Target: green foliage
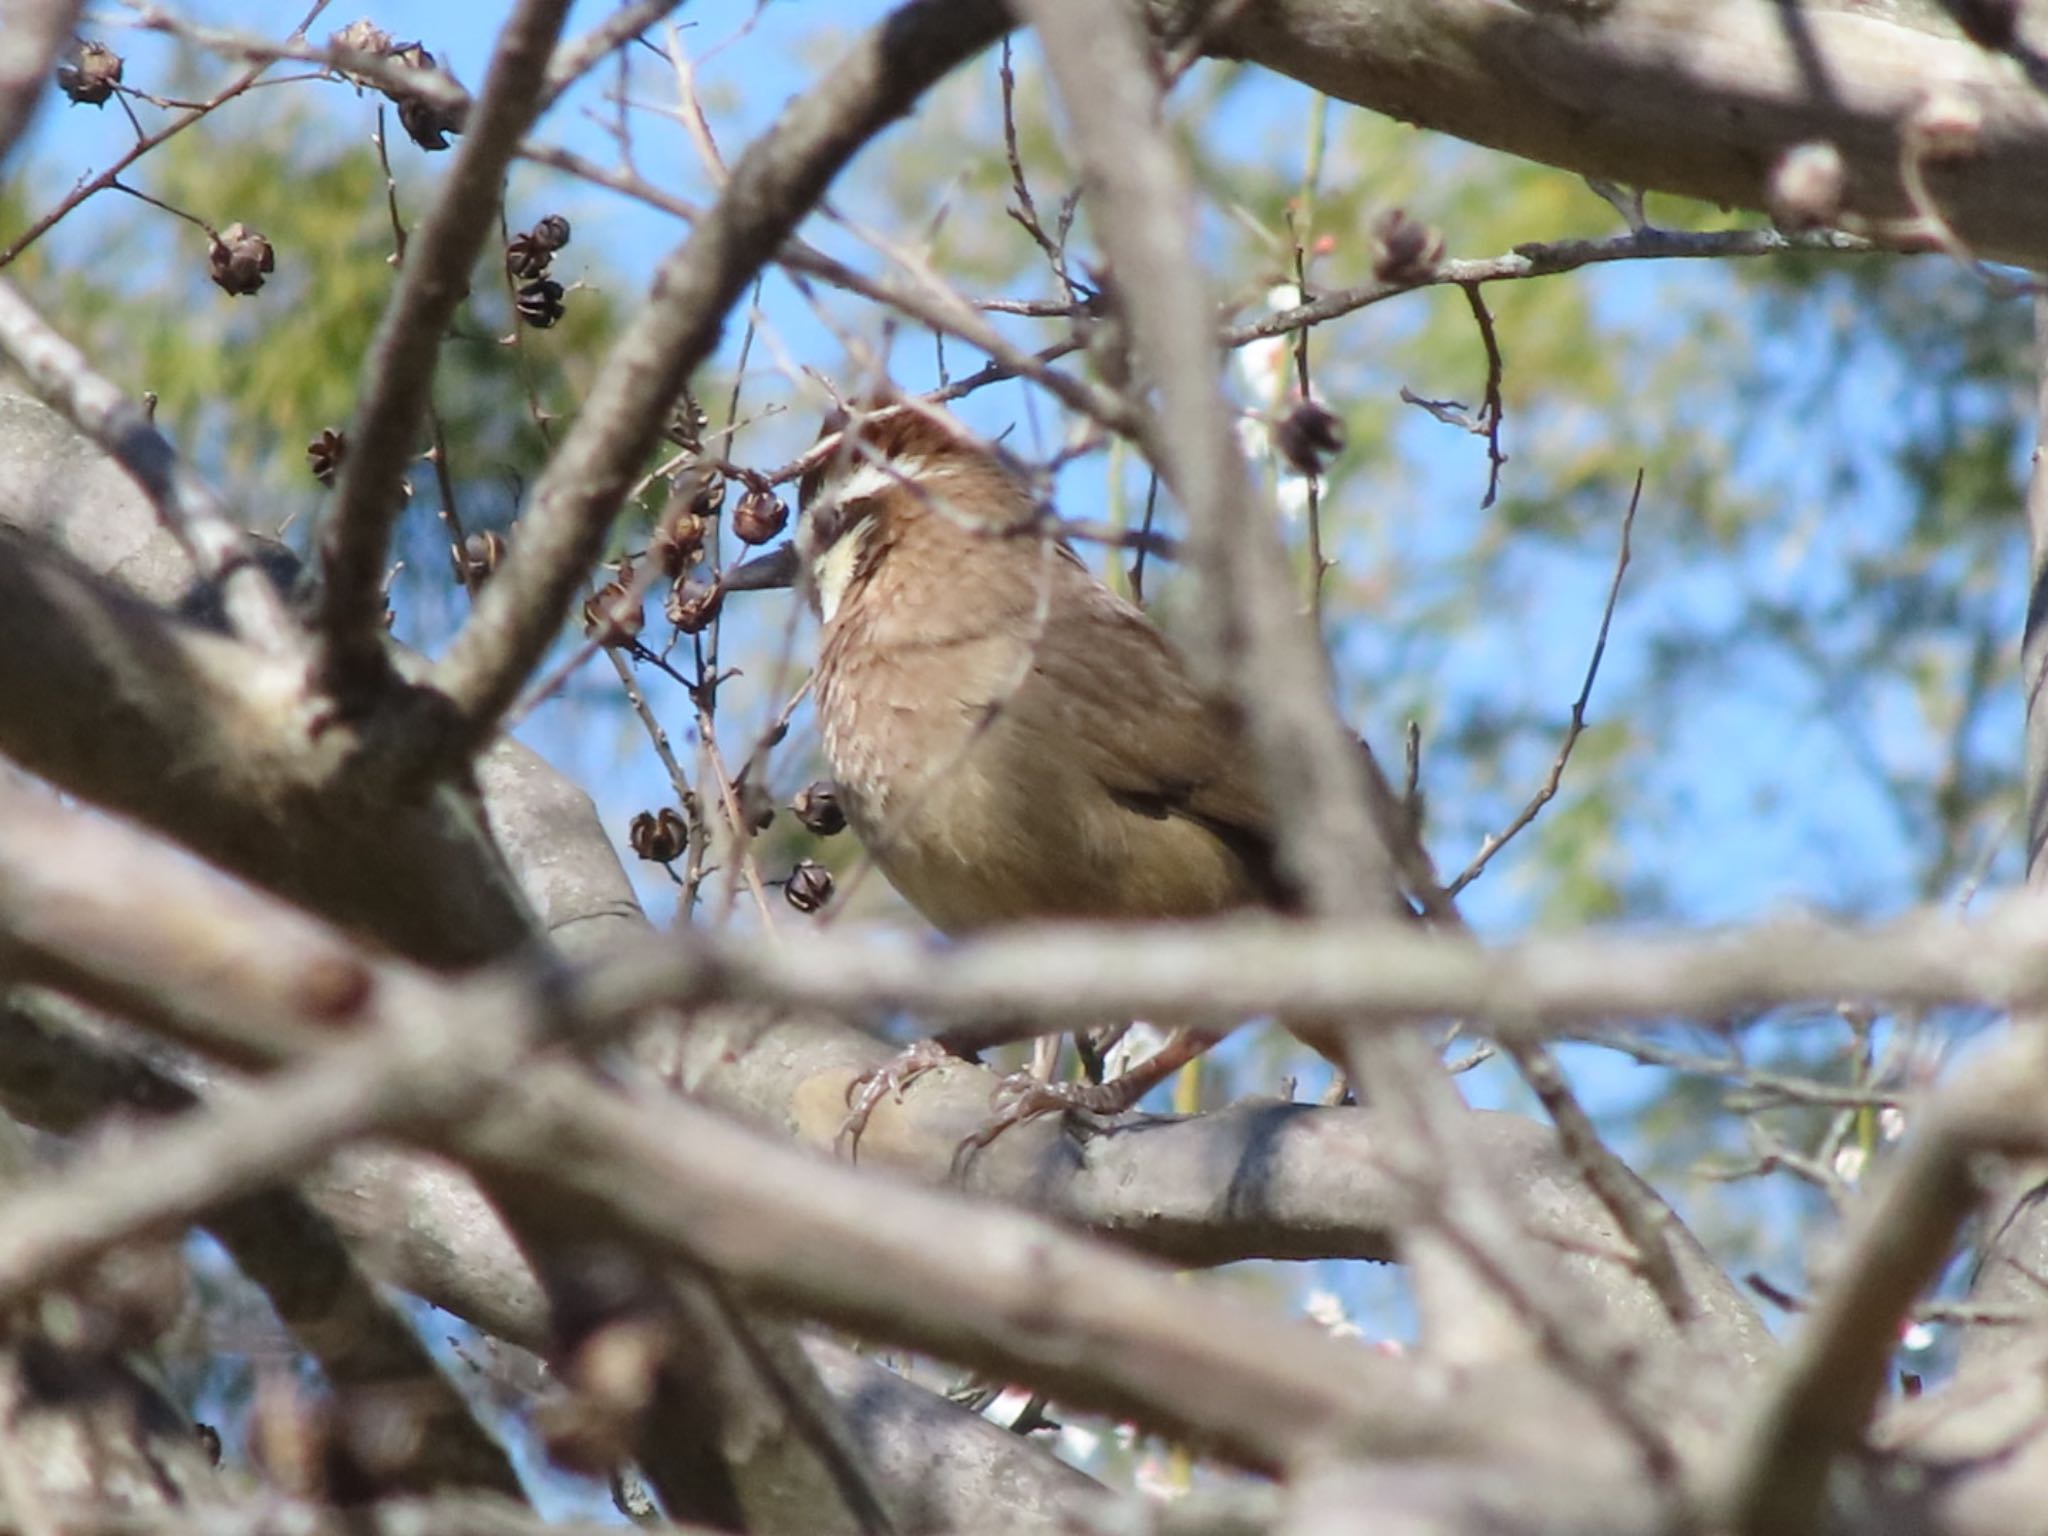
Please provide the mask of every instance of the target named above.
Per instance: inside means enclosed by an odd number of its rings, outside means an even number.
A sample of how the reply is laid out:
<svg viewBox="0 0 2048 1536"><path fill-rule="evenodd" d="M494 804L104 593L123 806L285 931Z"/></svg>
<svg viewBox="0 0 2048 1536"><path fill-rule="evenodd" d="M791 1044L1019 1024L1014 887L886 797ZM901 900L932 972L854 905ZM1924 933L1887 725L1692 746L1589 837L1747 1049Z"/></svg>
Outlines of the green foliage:
<svg viewBox="0 0 2048 1536"><path fill-rule="evenodd" d="M108 190L87 201L10 272L117 383L157 395L159 423L225 483L242 489L253 522L273 525L316 504L319 491L306 469L305 442L324 427L347 425L376 325L395 283L394 235L383 170L360 130L375 124L374 108L354 104L342 113L300 91L245 97L152 152L130 175L136 187L218 229L237 221L265 236L276 251L276 272L256 295L232 298L209 281L207 233L158 208ZM603 291L572 291L562 323L546 333L515 327L495 233L472 278L472 296L443 347L435 400L458 474L475 475L499 522L518 487L544 463L547 443L532 421L535 406L552 417L572 413L614 317ZM392 121L398 214L408 227L427 204L441 164L411 151ZM588 272L603 286L601 264L572 243L556 266L564 284ZM0 210L0 237L28 222L19 207ZM412 478L423 491L433 478L423 465Z"/></svg>

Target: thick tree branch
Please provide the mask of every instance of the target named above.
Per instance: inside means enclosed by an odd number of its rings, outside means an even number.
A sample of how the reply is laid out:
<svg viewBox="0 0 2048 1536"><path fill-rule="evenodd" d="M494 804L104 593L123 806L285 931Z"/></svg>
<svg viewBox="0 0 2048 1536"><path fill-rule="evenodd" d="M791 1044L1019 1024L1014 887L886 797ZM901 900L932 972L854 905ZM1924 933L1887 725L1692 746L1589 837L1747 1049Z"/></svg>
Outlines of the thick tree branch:
<svg viewBox="0 0 2048 1536"><path fill-rule="evenodd" d="M1255 1465L1277 1467L1333 1435L1354 1435L1390 1453L1474 1451L1494 1438L1485 1415L1418 1408L1408 1366L1359 1348L1333 1369L1329 1342L1314 1330L1175 1281L1168 1273L1025 1216L818 1160L691 1103L644 1107L571 1071L534 1066L503 1085L459 1125L406 1126L467 1162L520 1211L550 1210L592 1240L614 1235L652 1257L712 1267L748 1297L1045 1387L1072 1403L1136 1417ZM463 1059L493 1060L491 1036L523 1033L509 1011L547 1019L567 996L550 986L519 1000L517 974L464 984L356 955L338 972L339 936L108 821L55 812L0 841L9 964L99 1002L119 1004L186 1042L243 1059L289 1060L292 1051L264 1032L285 999L299 999L285 1021L307 1030L343 1000L354 1032L394 1031L460 1078ZM146 967L156 980L145 992L132 981ZM176 937L198 930L206 941L185 947Z"/></svg>
<svg viewBox="0 0 2048 1536"><path fill-rule="evenodd" d="M343 723L311 738L304 728L304 670L168 617L155 607L122 598L30 537L0 523L0 645L9 659L9 686L0 709L0 752L76 794L153 822L204 855L331 914L336 920L438 963L471 963L516 946L532 929L523 904L460 794L449 790L402 796L383 774L388 765Z"/></svg>
<svg viewBox="0 0 2048 1536"><path fill-rule="evenodd" d="M1204 39L1209 52L1264 65L1346 101L1485 145L1611 181L1757 209L1767 208L1774 165L1791 147L1818 140L1832 145L1846 162L1845 214L1881 235L1925 242L1899 174L1906 126L1931 97L1954 101L1981 119L1977 152L1939 167L1931 190L1950 222L1980 254L2029 266L2048 264L2048 189L2034 171L2048 154L2048 100L2012 61L1965 40L1939 7L1925 0L1893 0L1877 6L1834 0L1636 0L1604 5L1498 5L1482 1L1258 0L1220 10L1221 24Z"/></svg>
<svg viewBox="0 0 2048 1536"><path fill-rule="evenodd" d="M862 1017L904 1008L941 1023L983 1016L1001 1021L981 1031L968 1022L943 1032L964 1045L987 1044L1115 1016L1161 1016L1224 1023L1268 1012L1332 1013L1387 1024L1413 1018L1513 1019L1552 1031L1607 1019L1720 1019L1775 1007L1856 1000L1901 1006L2015 1008L2048 999L2048 900L2028 893L1989 906L1972 918L1935 906L1867 926L1798 917L1719 931L1585 932L1490 943L1343 920L1295 923L1252 918L1200 924L1024 927L961 943L914 948L876 946L843 929L807 935L804 944L772 947L701 932L632 947L581 977L594 1007L757 1002Z"/></svg>
<svg viewBox="0 0 2048 1536"><path fill-rule="evenodd" d="M0 349L47 401L126 469L188 553L201 580L218 586L228 619L239 637L274 657L303 664L307 649L302 633L258 557L253 541L211 490L155 429L141 406L92 369L82 354L43 321L13 284L0 277Z"/></svg>
<svg viewBox="0 0 2048 1536"><path fill-rule="evenodd" d="M52 70L75 25L82 7L78 0L25 0L11 8L6 29L0 31L0 165L4 162L50 84Z"/></svg>
<svg viewBox="0 0 2048 1536"><path fill-rule="evenodd" d="M467 1178L439 1161L381 1151L341 1155L306 1186L318 1212L296 1193L263 1192L212 1212L205 1221L338 1384L419 1390L438 1386L437 1369L406 1324L360 1276L333 1236L337 1227L386 1283L420 1296L513 1345L544 1353L553 1341L547 1298L513 1236ZM924 1390L841 1345L813 1336L801 1340L811 1364L838 1402L898 1507L917 1508L905 1531L935 1533L1002 1526L1017 1531L1068 1531L1073 1515L1104 1496L1099 1487L1025 1440ZM40 992L0 1010L0 1104L9 1114L54 1131L71 1133L112 1110L159 1113L191 1107L194 1095L154 1066L82 1031L77 1011ZM452 1438L462 1421L435 1412L428 1428ZM433 1454L428 1465L448 1465L457 1451Z"/></svg>
<svg viewBox="0 0 2048 1536"><path fill-rule="evenodd" d="M1382 1118L1375 1109L1337 1109L1256 1099L1179 1120L1142 1119L1110 1133L1064 1134L1048 1121L1016 1128L959 1170L954 1154L987 1117L996 1074L962 1061L921 1077L902 1098L879 1104L860 1142L860 1159L890 1164L936 1184L960 1176L967 1189L1053 1215L1175 1264L1207 1267L1255 1257L1393 1259L1408 1194L1383 1148ZM683 1045L683 1080L692 1090L823 1150L835 1148L853 1080L890 1059L888 1046L806 1016L764 1025L754 1009L730 1009L702 1016ZM1468 1133L1532 1235L1599 1290L1609 1322L1650 1345L1669 1342L1673 1325L1548 1128L1516 1115L1477 1115ZM1682 1230L1674 1248L1689 1288L1703 1303L1682 1332L1694 1345L1741 1372L1772 1357L1775 1347L1748 1300Z"/></svg>

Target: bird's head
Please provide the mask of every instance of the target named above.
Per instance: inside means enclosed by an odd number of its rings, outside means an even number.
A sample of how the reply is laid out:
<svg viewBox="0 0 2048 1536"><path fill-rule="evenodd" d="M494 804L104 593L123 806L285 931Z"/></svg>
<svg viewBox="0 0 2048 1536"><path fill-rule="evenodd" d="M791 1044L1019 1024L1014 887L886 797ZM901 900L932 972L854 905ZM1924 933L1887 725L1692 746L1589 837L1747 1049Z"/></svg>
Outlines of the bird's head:
<svg viewBox="0 0 2048 1536"><path fill-rule="evenodd" d="M828 623L867 582L889 552L923 539L956 537L961 532L995 541L1006 529L1028 527L1034 512L1028 486L1002 455L934 406L898 401L828 418L819 439L830 451L802 480L798 550L819 616Z"/></svg>

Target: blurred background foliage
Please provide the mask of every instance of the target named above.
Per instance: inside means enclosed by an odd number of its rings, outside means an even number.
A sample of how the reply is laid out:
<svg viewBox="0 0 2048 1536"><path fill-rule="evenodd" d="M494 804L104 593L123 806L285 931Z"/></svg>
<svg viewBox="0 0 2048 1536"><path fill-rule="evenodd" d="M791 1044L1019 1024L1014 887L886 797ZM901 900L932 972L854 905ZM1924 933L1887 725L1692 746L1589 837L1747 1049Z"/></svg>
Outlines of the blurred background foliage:
<svg viewBox="0 0 2048 1536"><path fill-rule="evenodd" d="M1589 719L1555 802L1470 888L1468 914L1494 935L1580 922L1727 921L1799 906L1870 915L2017 881L2018 647L2026 568L2021 499L2033 427L2028 313L1938 258L1855 257L1623 264L1485 289L1505 362L1501 495L1485 508L1486 443L1401 401L1401 390L1478 409L1488 362L1464 295L1451 288L1411 293L1325 325L1309 339L1315 393L1343 417L1349 443L1321 487L1326 627L1345 711L1393 765L1414 722L1432 847L1453 873L1526 802L1548 770L1592 648L1634 477L1645 481L1632 552ZM134 184L218 226L239 220L269 236L279 270L258 296L232 301L208 283L202 232L117 192L96 195L7 271L110 375L159 397L159 421L265 525L307 546L322 494L305 467L306 440L347 420L364 354L392 280L393 232L372 104L343 85L309 83L251 94L146 158ZM1395 205L1439 231L1454 257L1619 231L1618 213L1579 180L1356 112L1239 66L1201 64L1178 87L1175 124L1206 200L1195 250L1240 320L1289 300L1298 241L1312 293L1368 281L1373 218ZM678 222L530 165L515 178L508 227L561 212L578 230L555 272L570 288L563 323L543 333L515 324L492 240L434 389L463 522L504 527ZM1799 1107L1740 1114L1726 1082L1585 1047L1568 1053L1575 1078L1619 1146L1733 1266L1802 1292L1814 1221L1884 1148L1896 1123ZM861 270L887 274L908 251L973 297L1058 298L1046 259L1013 219L996 59L963 71L860 161L804 235ZM941 382L933 338L854 297L770 273L697 391L734 461L766 471L809 442L823 396L811 373L857 388L879 359L906 389ZM1875 1020L1862 1032L1832 1017L1674 1024L1663 1046L1828 1080L1910 1087L1974 1020ZM752 757L801 679L809 622L787 597L731 602L719 633L672 642L654 601L644 639L688 678L737 667L717 691L717 743L728 765ZM591 658L521 733L594 790L611 831L675 797L605 658ZM701 70L702 104L727 156L837 47L829 27L776 10L698 38L732 44ZM626 110L592 97L543 126L610 164L606 125L625 123L645 174L676 195L707 200L714 190L672 118L676 77L658 57L634 55ZM394 595L400 636L430 651L460 622L433 472L421 462ZM1253 346L1235 355L1229 377L1291 539L1306 548L1300 481L1271 463L1258 423L1291 389L1291 353ZM1017 146L1048 225L1075 184L1034 55L1017 48ZM1068 516L1136 520L1149 490L1136 455L1113 447L1065 463L1057 484ZM89 169L58 118L0 194L0 247ZM973 425L1042 460L1073 439L1048 398L1006 383L960 405ZM1272 1031L1250 1033L1204 1070L1210 1100L1310 1071ZM782 813L756 848L770 881L806 855L847 874L859 860L847 837L819 843ZM706 764L691 700L668 676L640 665L648 699L701 784ZM823 770L802 708L758 775L778 803ZM398 217L416 219L440 170L390 124ZM1322 1275L1382 1333L1401 1330L1392 1278ZM911 922L880 880L855 881L844 918ZM1740 1177L1778 1146L1831 1160L1814 1176ZM1719 229L1741 218L1652 196L1654 223ZM754 922L724 862L701 915ZM1517 1086L1490 1063L1465 1079L1481 1101L1526 1107ZM1145 591L1168 626L1190 594L1155 564ZM996 317L1007 335L1035 347L1062 339L1065 322ZM1099 279L1083 203L1070 248L1075 277ZM633 864L658 919L673 906L669 878ZM951 378L984 361L955 342L942 353ZM645 542L645 509L621 523L621 550ZM161 86L194 91L188 59ZM1261 1267L1242 1284L1293 1284ZM1087 550L1115 575L1128 557Z"/></svg>

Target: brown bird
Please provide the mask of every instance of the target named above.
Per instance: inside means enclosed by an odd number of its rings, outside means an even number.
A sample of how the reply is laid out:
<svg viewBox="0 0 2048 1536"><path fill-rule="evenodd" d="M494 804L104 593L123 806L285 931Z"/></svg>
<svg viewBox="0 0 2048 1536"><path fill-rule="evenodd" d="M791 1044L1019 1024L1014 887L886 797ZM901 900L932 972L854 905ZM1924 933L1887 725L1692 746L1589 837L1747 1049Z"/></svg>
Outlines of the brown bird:
<svg viewBox="0 0 2048 1536"><path fill-rule="evenodd" d="M1181 656L1149 618L1096 579L1058 535L1018 468L934 407L902 402L826 430L834 452L804 479L798 551L823 630L813 692L827 755L850 823L881 872L920 913L948 935L1025 919L1193 919L1243 907L1292 905L1275 863L1270 811L1233 713L1197 688ZM1032 1085L977 1141L1022 1115L1066 1105L1113 1113L1218 1038L1182 1029L1151 1059L1100 1089ZM931 1061L930 1050L867 1086L848 1126L855 1135L876 1101Z"/></svg>

